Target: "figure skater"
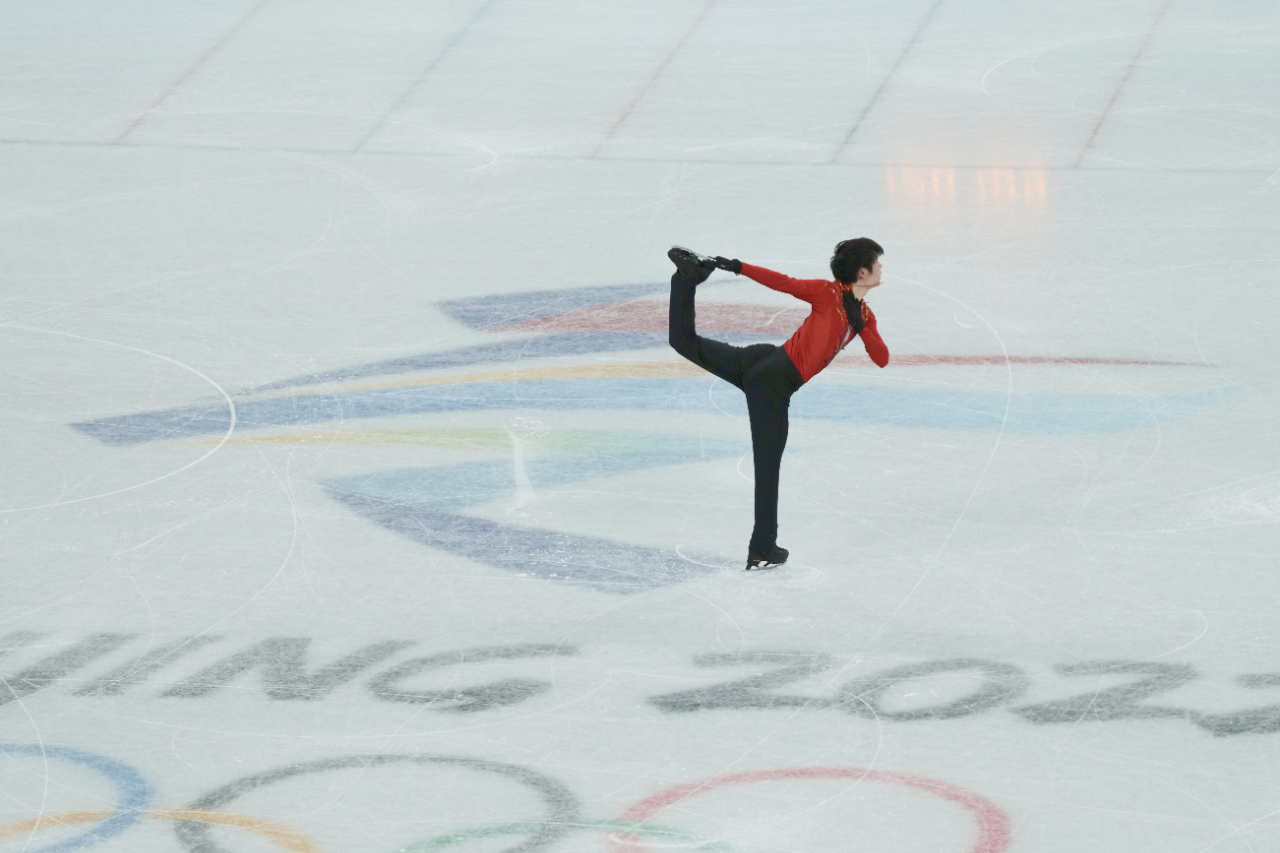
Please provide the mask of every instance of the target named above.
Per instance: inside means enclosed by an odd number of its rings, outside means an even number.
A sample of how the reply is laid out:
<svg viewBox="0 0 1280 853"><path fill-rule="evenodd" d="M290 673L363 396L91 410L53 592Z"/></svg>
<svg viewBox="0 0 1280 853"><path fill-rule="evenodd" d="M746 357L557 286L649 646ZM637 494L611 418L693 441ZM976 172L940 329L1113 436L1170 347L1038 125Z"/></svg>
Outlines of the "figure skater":
<svg viewBox="0 0 1280 853"><path fill-rule="evenodd" d="M878 333L874 314L864 300L867 292L881 284L881 246L867 237L839 242L829 263L835 281L821 279L799 280L733 259L704 257L682 247L673 247L667 254L677 269L671 280L669 342L685 358L742 390L747 399L752 439L755 480L755 523L748 549L747 570L776 568L786 562L789 552L777 545L779 477L781 459L788 436L788 411L791 396L830 362L857 335L874 363L883 368L888 364L889 352ZM796 297L812 305L808 318L782 347L760 343L741 348L699 336L695 328L695 288L717 268L745 276L767 287Z"/></svg>

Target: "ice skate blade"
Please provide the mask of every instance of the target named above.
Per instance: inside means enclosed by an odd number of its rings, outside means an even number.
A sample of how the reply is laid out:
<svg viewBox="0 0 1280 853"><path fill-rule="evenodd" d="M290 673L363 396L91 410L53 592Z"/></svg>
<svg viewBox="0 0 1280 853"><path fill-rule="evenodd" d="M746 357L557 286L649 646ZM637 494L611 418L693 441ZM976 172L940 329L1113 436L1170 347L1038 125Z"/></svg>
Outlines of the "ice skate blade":
<svg viewBox="0 0 1280 853"><path fill-rule="evenodd" d="M789 550L776 546L763 551L756 551L761 556L753 556L749 553L745 571L770 570L777 568L786 563L790 555Z"/></svg>
<svg viewBox="0 0 1280 853"><path fill-rule="evenodd" d="M771 571L783 567L786 563L771 563L765 562L755 563L749 562L743 570L748 572Z"/></svg>
<svg viewBox="0 0 1280 853"><path fill-rule="evenodd" d="M675 265L681 274L693 284L697 285L705 281L716 268L715 260L698 254L681 246L673 246L668 252L668 257Z"/></svg>

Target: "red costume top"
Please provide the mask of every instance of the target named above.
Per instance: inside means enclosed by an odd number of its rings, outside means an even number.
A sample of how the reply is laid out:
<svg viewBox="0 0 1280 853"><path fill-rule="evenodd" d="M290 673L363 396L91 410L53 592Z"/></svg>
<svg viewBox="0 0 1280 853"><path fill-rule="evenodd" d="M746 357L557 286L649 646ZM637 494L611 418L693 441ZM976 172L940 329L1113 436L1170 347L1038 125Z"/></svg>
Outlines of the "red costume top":
<svg viewBox="0 0 1280 853"><path fill-rule="evenodd" d="M826 366L853 338L854 334L846 316L842 293L849 288L837 282L822 279L798 280L764 268L742 263L742 274L769 288L792 295L809 303L812 309L807 319L783 346L805 383ZM889 362L889 351L877 331L876 318L864 300L862 309L865 326L859 335L871 360L883 369Z"/></svg>

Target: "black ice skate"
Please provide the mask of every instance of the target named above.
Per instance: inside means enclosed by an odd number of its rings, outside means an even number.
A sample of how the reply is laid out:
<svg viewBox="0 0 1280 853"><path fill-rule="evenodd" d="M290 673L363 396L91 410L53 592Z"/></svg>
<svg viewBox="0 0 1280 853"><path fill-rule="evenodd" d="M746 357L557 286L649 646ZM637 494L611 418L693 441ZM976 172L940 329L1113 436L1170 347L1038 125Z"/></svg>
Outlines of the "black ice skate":
<svg viewBox="0 0 1280 853"><path fill-rule="evenodd" d="M714 259L699 255L683 247L674 246L667 253L670 260L674 263L681 274L695 284L705 281L716 268L716 263Z"/></svg>
<svg viewBox="0 0 1280 853"><path fill-rule="evenodd" d="M785 549L775 545L766 552L750 554L745 569L747 571L772 569L784 565L790 553Z"/></svg>

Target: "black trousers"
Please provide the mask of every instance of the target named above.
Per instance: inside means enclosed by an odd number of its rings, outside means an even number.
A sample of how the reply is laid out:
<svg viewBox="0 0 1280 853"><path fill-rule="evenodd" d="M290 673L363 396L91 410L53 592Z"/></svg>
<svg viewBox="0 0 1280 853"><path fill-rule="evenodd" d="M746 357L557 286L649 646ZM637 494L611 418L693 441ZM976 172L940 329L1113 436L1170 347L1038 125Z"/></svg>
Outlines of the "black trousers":
<svg viewBox="0 0 1280 853"><path fill-rule="evenodd" d="M742 390L747 399L753 447L755 486L755 524L749 546L749 553L761 553L776 545L780 465L788 434L788 414L790 397L804 384L800 374L783 348L768 343L739 347L698 336L695 327L695 286L678 271L671 279L669 338L671 346L684 357Z"/></svg>

